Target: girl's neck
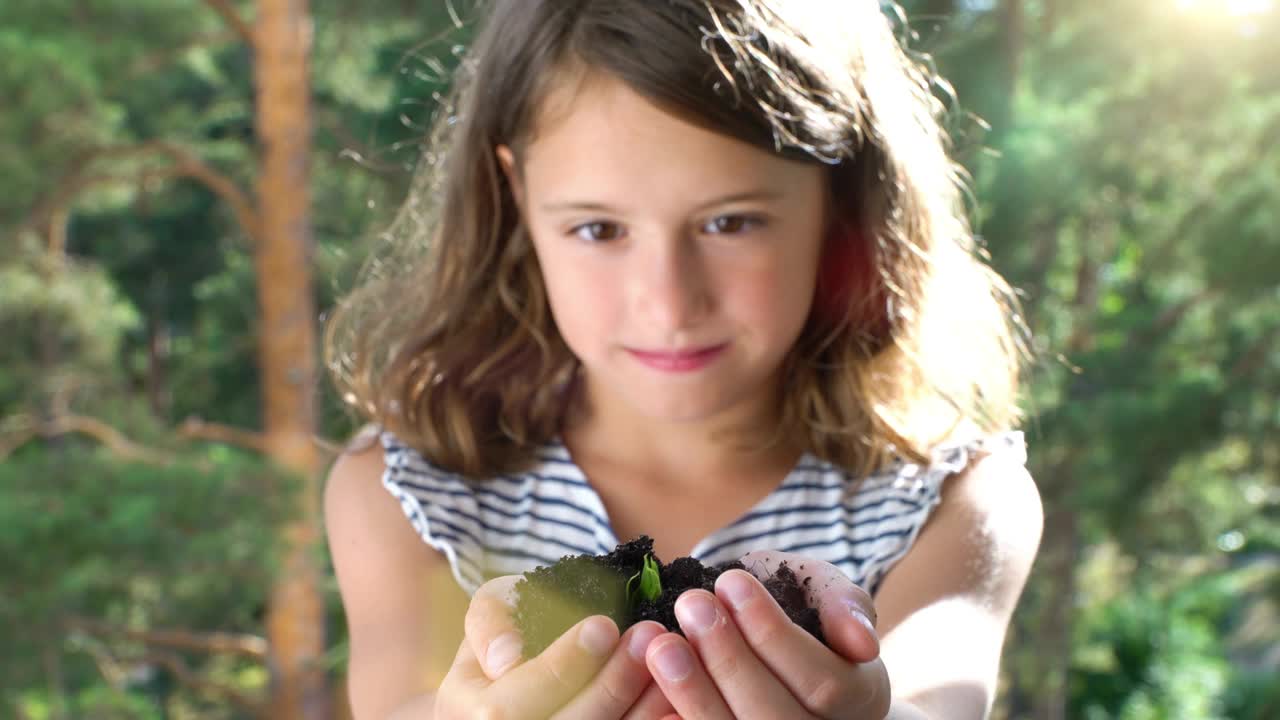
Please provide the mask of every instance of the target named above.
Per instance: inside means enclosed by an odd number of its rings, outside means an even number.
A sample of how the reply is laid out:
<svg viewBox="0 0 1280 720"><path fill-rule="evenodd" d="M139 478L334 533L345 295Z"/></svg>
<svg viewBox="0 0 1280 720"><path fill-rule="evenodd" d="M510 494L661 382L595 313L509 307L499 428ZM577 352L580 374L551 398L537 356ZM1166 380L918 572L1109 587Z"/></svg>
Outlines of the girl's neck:
<svg viewBox="0 0 1280 720"><path fill-rule="evenodd" d="M655 421L615 410L594 406L584 398L577 398L561 431L562 440L577 464L611 475L644 479L650 484L684 494L737 486L742 478L783 477L795 466L804 452L797 439L785 436L772 443L777 421L776 404L763 402L754 407L742 407L720 417L701 422L678 423Z"/></svg>

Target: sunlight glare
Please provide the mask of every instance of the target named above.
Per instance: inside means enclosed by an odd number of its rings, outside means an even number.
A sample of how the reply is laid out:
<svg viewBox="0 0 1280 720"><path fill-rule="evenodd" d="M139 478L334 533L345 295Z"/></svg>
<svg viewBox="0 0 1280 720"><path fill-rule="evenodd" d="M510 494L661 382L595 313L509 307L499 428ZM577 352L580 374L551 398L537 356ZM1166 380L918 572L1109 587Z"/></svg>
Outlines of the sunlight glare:
<svg viewBox="0 0 1280 720"><path fill-rule="evenodd" d="M1274 3L1274 0L1175 0L1178 9L1183 11L1200 10L1222 10L1229 16L1238 18L1254 16L1270 12Z"/></svg>

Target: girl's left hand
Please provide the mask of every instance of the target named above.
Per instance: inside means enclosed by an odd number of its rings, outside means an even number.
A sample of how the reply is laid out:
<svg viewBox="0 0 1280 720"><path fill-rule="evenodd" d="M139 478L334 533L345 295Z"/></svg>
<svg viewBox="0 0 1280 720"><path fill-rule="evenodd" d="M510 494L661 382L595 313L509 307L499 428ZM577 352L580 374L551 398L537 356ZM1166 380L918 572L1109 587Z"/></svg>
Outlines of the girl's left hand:
<svg viewBox="0 0 1280 720"><path fill-rule="evenodd" d="M717 581L714 595L702 590L687 591L678 599L675 612L688 641L674 633L663 634L649 643L645 660L662 692L683 720L716 720L736 718L823 718L827 720L882 720L888 713L890 702L889 678L879 655L879 640L874 628L875 610L870 596L830 564L780 552L756 552L743 557L742 562L758 577L767 578L784 560L806 586L811 606L817 606L830 650L789 619L755 576L737 569L723 574Z"/></svg>

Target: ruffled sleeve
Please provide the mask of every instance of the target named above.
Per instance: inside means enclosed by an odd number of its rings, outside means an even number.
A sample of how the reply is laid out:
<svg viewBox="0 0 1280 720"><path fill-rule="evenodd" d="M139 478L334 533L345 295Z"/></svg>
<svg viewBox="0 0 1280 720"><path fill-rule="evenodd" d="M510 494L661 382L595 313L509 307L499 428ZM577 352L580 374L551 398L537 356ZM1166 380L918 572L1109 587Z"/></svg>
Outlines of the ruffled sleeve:
<svg viewBox="0 0 1280 720"><path fill-rule="evenodd" d="M886 575L910 550L935 509L941 503L944 481L955 474L964 471L976 458L990 454L1005 455L1024 466L1027 459L1024 433L1018 431L1010 431L968 440L944 443L933 450L931 462L927 465L915 463L899 463L861 483L856 491L859 496L882 494L900 501L895 507L907 508L905 512L897 512L886 520L893 526L887 529L860 523L855 529L862 543L872 542L873 550L867 552L854 571L855 581L874 595Z"/></svg>
<svg viewBox="0 0 1280 720"><path fill-rule="evenodd" d="M482 539L476 536L477 526L461 520L480 516L475 487L466 479L437 467L427 461L415 450L405 445L389 432L383 432L380 437L384 450L385 471L382 478L383 485L398 501L411 524L426 543L446 556L455 579L468 594L473 594L484 581L483 563L484 556Z"/></svg>

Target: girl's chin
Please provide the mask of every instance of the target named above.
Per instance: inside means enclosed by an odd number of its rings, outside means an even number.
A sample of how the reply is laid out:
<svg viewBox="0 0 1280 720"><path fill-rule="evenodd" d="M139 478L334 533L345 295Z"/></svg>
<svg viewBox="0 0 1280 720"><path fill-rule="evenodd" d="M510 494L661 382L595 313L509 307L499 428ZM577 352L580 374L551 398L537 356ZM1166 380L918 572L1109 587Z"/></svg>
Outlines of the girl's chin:
<svg viewBox="0 0 1280 720"><path fill-rule="evenodd" d="M758 387L757 383L741 378L735 380L725 371L682 373L667 373L634 367L617 369L605 374L594 374L587 370L588 380L585 384L588 395L586 406L593 409L592 415L633 416L665 423L695 423L710 420L732 412L746 400L743 388Z"/></svg>
<svg viewBox="0 0 1280 720"><path fill-rule="evenodd" d="M658 393L647 393L640 397L631 397L629 403L632 413L659 422L670 424L688 424L706 421L722 415L732 407L731 399L721 396L699 397L691 397L689 392L673 393L671 397L663 397Z"/></svg>

